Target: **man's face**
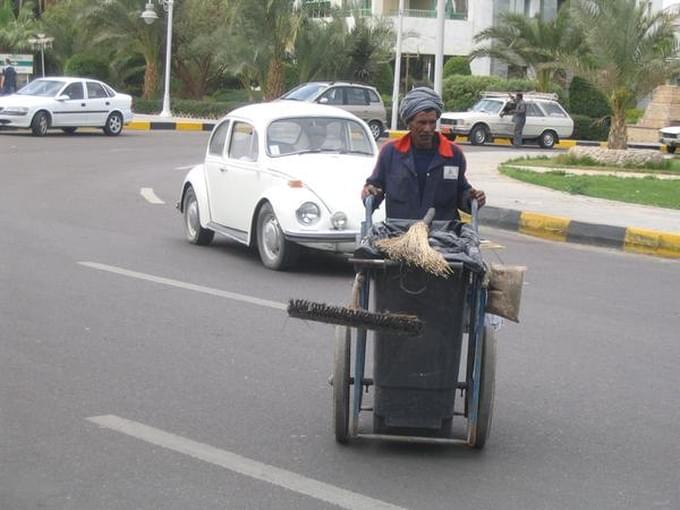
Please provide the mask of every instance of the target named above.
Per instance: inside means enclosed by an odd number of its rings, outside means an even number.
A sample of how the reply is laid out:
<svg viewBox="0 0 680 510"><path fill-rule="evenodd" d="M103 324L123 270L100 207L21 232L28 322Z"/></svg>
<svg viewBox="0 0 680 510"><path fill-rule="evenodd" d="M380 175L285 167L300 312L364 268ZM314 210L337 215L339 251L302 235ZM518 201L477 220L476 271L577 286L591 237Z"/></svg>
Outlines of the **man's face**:
<svg viewBox="0 0 680 510"><path fill-rule="evenodd" d="M435 111L424 111L416 114L410 121L408 126L410 131L413 143L417 148L426 149L432 148L433 144L433 136L436 128L437 114Z"/></svg>

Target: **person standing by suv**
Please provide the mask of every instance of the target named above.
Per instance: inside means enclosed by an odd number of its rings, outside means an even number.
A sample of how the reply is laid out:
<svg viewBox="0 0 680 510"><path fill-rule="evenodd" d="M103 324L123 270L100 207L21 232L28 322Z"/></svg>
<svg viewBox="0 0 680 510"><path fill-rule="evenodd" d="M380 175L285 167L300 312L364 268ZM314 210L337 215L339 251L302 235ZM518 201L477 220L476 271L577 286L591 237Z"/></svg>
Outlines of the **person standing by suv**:
<svg viewBox="0 0 680 510"><path fill-rule="evenodd" d="M16 72L9 58L6 58L5 61L6 66L3 72L2 79L2 91L4 95L13 94L16 90Z"/></svg>

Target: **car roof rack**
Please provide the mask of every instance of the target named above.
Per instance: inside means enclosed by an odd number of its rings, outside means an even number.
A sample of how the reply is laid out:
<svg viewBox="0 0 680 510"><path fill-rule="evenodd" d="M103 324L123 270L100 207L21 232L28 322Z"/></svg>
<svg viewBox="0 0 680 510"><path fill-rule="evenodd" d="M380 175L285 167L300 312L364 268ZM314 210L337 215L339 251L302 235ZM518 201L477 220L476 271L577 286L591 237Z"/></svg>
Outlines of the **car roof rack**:
<svg viewBox="0 0 680 510"><path fill-rule="evenodd" d="M550 93L531 91L520 91L523 95L524 98L550 100L559 101L559 96L555 93ZM506 91L507 92L491 91L482 91L481 94L482 97L500 97L505 98L510 97L514 98L515 93Z"/></svg>

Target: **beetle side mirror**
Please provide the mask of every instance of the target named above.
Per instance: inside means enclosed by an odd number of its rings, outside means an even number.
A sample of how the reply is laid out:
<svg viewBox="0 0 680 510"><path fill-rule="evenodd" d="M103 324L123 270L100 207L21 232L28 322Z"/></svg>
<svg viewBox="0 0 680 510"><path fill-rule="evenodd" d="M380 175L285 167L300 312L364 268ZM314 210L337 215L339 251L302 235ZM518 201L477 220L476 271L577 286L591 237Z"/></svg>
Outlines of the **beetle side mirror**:
<svg viewBox="0 0 680 510"><path fill-rule="evenodd" d="M70 100L70 96L63 94L65 95L60 95L55 98L57 101L61 102L65 101Z"/></svg>

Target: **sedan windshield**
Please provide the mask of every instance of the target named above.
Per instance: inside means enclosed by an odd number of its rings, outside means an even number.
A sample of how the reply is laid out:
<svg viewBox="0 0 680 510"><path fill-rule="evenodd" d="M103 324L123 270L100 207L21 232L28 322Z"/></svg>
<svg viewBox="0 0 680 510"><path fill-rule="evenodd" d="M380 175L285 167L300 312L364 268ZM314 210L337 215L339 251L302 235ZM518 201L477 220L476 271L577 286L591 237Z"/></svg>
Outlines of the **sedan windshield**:
<svg viewBox="0 0 680 510"><path fill-rule="evenodd" d="M503 103L502 101L485 99L482 99L477 103L473 106L472 111L484 113L494 114L498 114L501 110Z"/></svg>
<svg viewBox="0 0 680 510"><path fill-rule="evenodd" d="M54 80L38 79L26 85L17 92L18 95L22 95L46 97L55 97L59 91L64 86L66 82L61 80Z"/></svg>
<svg viewBox="0 0 680 510"><path fill-rule="evenodd" d="M282 96L281 99L295 100L302 101L308 101L312 99L317 93L326 87L326 85L317 83L307 83L309 84L304 84L297 87Z"/></svg>
<svg viewBox="0 0 680 510"><path fill-rule="evenodd" d="M369 133L359 122L349 119L325 117L301 117L276 120L269 125L267 132L267 150L269 155L273 157L314 153L327 152L359 154L373 156L373 149Z"/></svg>

